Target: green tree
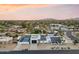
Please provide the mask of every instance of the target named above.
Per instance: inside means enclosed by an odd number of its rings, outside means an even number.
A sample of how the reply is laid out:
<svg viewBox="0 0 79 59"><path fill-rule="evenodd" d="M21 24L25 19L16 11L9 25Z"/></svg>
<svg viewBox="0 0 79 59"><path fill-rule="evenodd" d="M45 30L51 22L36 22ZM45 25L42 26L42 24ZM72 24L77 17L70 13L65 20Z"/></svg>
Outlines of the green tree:
<svg viewBox="0 0 79 59"><path fill-rule="evenodd" d="M73 42L75 46L78 42L78 40L75 40Z"/></svg>

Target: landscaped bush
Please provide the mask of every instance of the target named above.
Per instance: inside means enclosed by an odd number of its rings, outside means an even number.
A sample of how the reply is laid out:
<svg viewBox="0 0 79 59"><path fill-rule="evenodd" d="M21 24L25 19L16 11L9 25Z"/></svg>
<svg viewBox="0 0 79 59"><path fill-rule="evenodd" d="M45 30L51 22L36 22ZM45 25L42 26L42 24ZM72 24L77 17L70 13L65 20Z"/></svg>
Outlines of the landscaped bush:
<svg viewBox="0 0 79 59"><path fill-rule="evenodd" d="M30 33L33 34L38 34L42 33L41 30L37 29L35 29Z"/></svg>

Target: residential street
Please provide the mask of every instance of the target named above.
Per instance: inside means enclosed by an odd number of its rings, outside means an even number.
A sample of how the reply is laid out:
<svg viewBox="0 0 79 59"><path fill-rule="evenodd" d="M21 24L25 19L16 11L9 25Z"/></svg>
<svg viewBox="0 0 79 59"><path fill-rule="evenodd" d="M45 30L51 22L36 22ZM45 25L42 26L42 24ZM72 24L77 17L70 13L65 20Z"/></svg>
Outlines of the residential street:
<svg viewBox="0 0 79 59"><path fill-rule="evenodd" d="M73 36L72 31L67 31L66 34L70 39L71 37L71 40L79 40L77 37Z"/></svg>

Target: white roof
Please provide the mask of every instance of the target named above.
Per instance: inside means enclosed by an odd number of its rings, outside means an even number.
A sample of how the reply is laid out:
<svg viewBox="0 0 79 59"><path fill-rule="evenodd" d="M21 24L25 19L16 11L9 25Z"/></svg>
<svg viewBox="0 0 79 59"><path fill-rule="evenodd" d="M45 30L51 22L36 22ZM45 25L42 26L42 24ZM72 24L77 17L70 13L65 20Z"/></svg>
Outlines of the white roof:
<svg viewBox="0 0 79 59"><path fill-rule="evenodd" d="M46 36L46 40L49 41L47 40L51 40L50 37L51 36Z"/></svg>
<svg viewBox="0 0 79 59"><path fill-rule="evenodd" d="M18 38L18 41L21 37L22 36L18 36L17 40Z"/></svg>
<svg viewBox="0 0 79 59"><path fill-rule="evenodd" d="M40 34L31 34L31 40L36 40L40 39Z"/></svg>
<svg viewBox="0 0 79 59"><path fill-rule="evenodd" d="M0 33L0 35L5 35L7 33Z"/></svg>
<svg viewBox="0 0 79 59"><path fill-rule="evenodd" d="M55 35L53 34L49 34L46 36L52 37Z"/></svg>
<svg viewBox="0 0 79 59"><path fill-rule="evenodd" d="M49 24L52 25L57 25L61 26L63 24Z"/></svg>
<svg viewBox="0 0 79 59"><path fill-rule="evenodd" d="M58 24L54 24L50 24L51 27L53 27L53 25L55 25L55 27L68 27L66 25Z"/></svg>
<svg viewBox="0 0 79 59"><path fill-rule="evenodd" d="M13 39L12 37L1 36L0 38L0 42L7 41L9 41Z"/></svg>

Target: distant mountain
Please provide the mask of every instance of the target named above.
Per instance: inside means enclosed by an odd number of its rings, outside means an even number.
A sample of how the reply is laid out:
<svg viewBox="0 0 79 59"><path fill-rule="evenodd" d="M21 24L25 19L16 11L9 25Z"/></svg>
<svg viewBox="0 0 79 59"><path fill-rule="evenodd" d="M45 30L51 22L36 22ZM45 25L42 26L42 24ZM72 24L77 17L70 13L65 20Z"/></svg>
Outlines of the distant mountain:
<svg viewBox="0 0 79 59"><path fill-rule="evenodd" d="M77 18L73 18L63 19L58 19L50 18L38 19L39 20L79 20L78 16Z"/></svg>
<svg viewBox="0 0 79 59"><path fill-rule="evenodd" d="M42 19L38 19L41 20L56 20L58 19L50 18L46 18Z"/></svg>
<svg viewBox="0 0 79 59"><path fill-rule="evenodd" d="M73 20L79 20L79 18L73 18Z"/></svg>
<svg viewBox="0 0 79 59"><path fill-rule="evenodd" d="M79 18L70 18L68 19L63 19L66 20L79 20Z"/></svg>

